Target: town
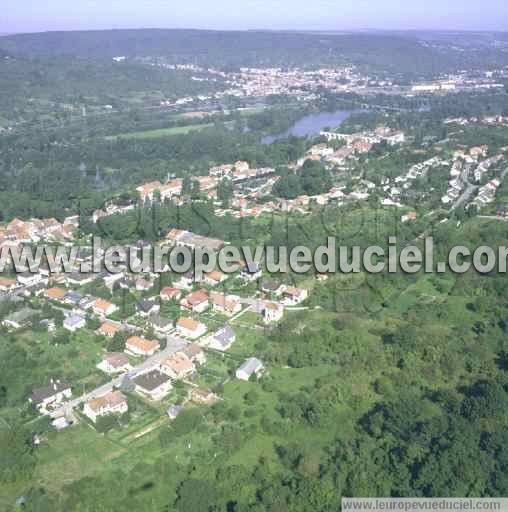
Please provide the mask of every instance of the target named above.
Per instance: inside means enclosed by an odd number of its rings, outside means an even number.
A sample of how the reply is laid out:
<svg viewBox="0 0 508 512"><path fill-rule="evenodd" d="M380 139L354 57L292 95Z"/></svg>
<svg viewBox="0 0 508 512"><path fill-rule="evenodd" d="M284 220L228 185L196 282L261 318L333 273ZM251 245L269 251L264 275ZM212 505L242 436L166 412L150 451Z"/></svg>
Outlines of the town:
<svg viewBox="0 0 508 512"><path fill-rule="evenodd" d="M326 512L345 508L344 496L488 496L490 500L507 494L508 306L506 292L506 253L508 242L508 40L505 31L417 30L343 30L340 25L355 9L324 2L301 7L269 3L165 7L153 26L182 22L186 8L195 27L206 9L215 10L216 23L251 24L256 30L122 29L122 21L133 6L101 4L60 9L62 19L72 13L81 24L119 27L111 30L33 30L53 16L52 5L27 10L7 5L7 23L22 11L33 12L28 33L0 36L0 510L8 512L122 512L129 510L192 512ZM492 3L472 8L424 5L411 18L411 6L389 5L367 7L372 15L420 26L434 10L441 27L449 18L459 27L464 15L505 19ZM261 12L281 18L282 31L255 26ZM146 22L161 1L142 8L130 26ZM290 28L299 15L301 27Z"/></svg>

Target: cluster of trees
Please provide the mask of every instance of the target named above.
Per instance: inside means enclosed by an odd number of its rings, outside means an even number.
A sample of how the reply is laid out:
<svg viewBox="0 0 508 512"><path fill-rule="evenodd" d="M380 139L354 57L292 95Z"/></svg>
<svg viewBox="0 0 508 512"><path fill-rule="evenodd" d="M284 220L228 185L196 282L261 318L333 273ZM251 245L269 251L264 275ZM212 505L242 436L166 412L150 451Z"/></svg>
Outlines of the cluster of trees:
<svg viewBox="0 0 508 512"><path fill-rule="evenodd" d="M271 145L259 144L260 132L245 133L230 130L222 124L214 129L157 139L142 139L133 141L123 139L109 140L84 134L73 134L72 128L66 132L43 132L37 129L0 137L0 221L7 221L17 216L27 218L32 216L60 218L84 210L89 213L113 196L118 197L124 194L128 200L135 186L146 181L166 180L168 176L185 177L189 195L199 196L199 190L190 177L207 174L210 165L246 160L254 167L274 167L287 164L302 155L306 144L302 139L284 140Z"/></svg>
<svg viewBox="0 0 508 512"><path fill-rule="evenodd" d="M273 194L284 199L293 199L301 195L313 196L328 192L332 185L332 180L330 172L319 162L311 160L307 160L304 164L301 169L294 173L286 169L281 171L281 177L276 183L273 188Z"/></svg>

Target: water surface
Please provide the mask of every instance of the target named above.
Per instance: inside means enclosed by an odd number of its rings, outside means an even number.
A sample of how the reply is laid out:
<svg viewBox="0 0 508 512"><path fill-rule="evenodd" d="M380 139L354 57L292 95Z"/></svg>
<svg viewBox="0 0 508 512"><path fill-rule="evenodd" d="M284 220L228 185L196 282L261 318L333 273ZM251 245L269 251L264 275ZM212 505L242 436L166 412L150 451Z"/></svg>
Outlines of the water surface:
<svg viewBox="0 0 508 512"><path fill-rule="evenodd" d="M287 130L276 135L265 136L262 140L262 144L271 144L275 141L293 136L302 137L313 137L319 135L320 131L327 127L336 128L342 124L351 114L358 111L353 110L339 110L332 112L322 112L308 115L297 121Z"/></svg>

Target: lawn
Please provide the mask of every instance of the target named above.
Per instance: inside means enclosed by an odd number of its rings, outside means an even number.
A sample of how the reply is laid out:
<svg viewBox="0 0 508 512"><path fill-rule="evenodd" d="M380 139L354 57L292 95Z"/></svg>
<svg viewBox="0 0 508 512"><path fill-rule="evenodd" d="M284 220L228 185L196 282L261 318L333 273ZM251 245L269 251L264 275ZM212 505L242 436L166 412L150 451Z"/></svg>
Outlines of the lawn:
<svg viewBox="0 0 508 512"><path fill-rule="evenodd" d="M57 492L63 486L83 477L99 473L103 470L106 463L126 453L127 449L105 437L96 433L90 426L83 424L60 433L50 433L39 449L39 462L32 482Z"/></svg>
<svg viewBox="0 0 508 512"><path fill-rule="evenodd" d="M203 124L197 124L158 129L133 132L109 136L105 137L106 140L127 139L148 139L161 138L176 135L186 134L195 131L199 131L213 126L212 122Z"/></svg>

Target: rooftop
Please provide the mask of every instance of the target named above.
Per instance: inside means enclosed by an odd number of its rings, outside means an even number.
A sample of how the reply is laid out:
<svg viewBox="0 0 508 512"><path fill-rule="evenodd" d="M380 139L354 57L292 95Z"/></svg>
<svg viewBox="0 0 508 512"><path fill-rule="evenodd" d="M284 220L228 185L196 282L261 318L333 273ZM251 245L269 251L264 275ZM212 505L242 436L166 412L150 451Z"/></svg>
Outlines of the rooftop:
<svg viewBox="0 0 508 512"><path fill-rule="evenodd" d="M170 378L157 370L152 371L141 375L133 379L134 383L140 387L148 391L152 391L156 389L162 385L170 381Z"/></svg>
<svg viewBox="0 0 508 512"><path fill-rule="evenodd" d="M126 340L126 347L131 346L136 348L142 351L147 352L158 348L160 345L158 341L147 340L147 339L137 336L133 336Z"/></svg>
<svg viewBox="0 0 508 512"><path fill-rule="evenodd" d="M125 396L119 391L113 391L103 396L93 399L88 402L88 406L95 412L99 411L104 408L109 407L114 407L126 401Z"/></svg>
<svg viewBox="0 0 508 512"><path fill-rule="evenodd" d="M195 331L199 329L200 323L190 318L185 317L181 318L177 321L177 326L191 331Z"/></svg>
<svg viewBox="0 0 508 512"><path fill-rule="evenodd" d="M263 364L262 363L259 359L255 358L248 358L238 369L238 371L243 371L249 375L251 375L256 372L263 368Z"/></svg>
<svg viewBox="0 0 508 512"><path fill-rule="evenodd" d="M129 363L129 359L127 357L124 353L112 353L105 357L106 361L112 366L116 368L121 367Z"/></svg>
<svg viewBox="0 0 508 512"><path fill-rule="evenodd" d="M41 403L48 398L52 397L58 393L70 388L70 385L66 383L59 380L51 381L50 385L44 387L38 388L34 388L30 398L32 402L36 405Z"/></svg>

